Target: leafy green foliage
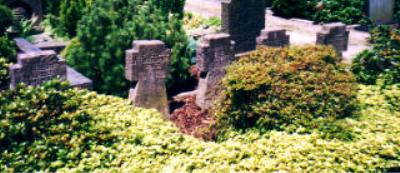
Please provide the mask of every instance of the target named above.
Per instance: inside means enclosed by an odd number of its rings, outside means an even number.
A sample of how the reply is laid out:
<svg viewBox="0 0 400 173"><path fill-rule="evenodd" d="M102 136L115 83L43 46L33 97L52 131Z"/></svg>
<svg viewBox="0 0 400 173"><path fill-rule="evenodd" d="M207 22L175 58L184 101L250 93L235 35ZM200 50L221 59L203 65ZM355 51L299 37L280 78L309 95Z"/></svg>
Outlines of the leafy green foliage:
<svg viewBox="0 0 400 173"><path fill-rule="evenodd" d="M78 92L74 90L68 89L68 84L51 81L38 88L24 86L20 85L14 89L8 90L0 93L0 161L2 172L8 168L17 172L33 172L36 170L45 170L53 172L58 168L74 164L81 160L83 150L92 145L113 142L116 137L104 129L99 129L93 124L96 120L89 116L85 110L79 110L83 99L80 95L86 93L83 91Z"/></svg>
<svg viewBox="0 0 400 173"><path fill-rule="evenodd" d="M17 51L16 43L12 40L5 36L1 37L0 38L0 57L2 57L6 59L7 61L12 62L16 62L16 49Z"/></svg>
<svg viewBox="0 0 400 173"><path fill-rule="evenodd" d="M272 5L272 9L277 15L289 18L290 17L303 18L323 23L328 22L335 22L340 21L346 24L368 24L369 20L364 12L364 0L273 0Z"/></svg>
<svg viewBox="0 0 400 173"><path fill-rule="evenodd" d="M94 89L102 93L121 95L126 95L129 87L128 81L124 79L124 64L125 50L131 48L132 41L142 39L159 39L165 42L168 47L172 49L171 72L172 79L168 83L171 87L174 83L183 82L189 77L188 70L190 58L186 49L188 43L186 35L182 28L182 24L178 17L174 15L164 15L163 11L151 1L141 1L137 0L131 1L119 0L115 1L105 0L99 0L94 2L88 13L82 19L78 27L77 41L70 45L65 54L68 63L87 76L94 81Z"/></svg>
<svg viewBox="0 0 400 173"><path fill-rule="evenodd" d="M293 17L311 19L313 14L316 12L315 5L316 7L316 1L314 0L273 0L272 5L272 9L276 14L280 16L290 18L288 17Z"/></svg>
<svg viewBox="0 0 400 173"><path fill-rule="evenodd" d="M9 72L8 68L9 66L8 62L4 57L0 57L0 90L4 89L8 89L7 88L9 84Z"/></svg>
<svg viewBox="0 0 400 173"><path fill-rule="evenodd" d="M62 0L60 8L59 16L60 20L59 26L57 26L61 32L61 33L65 33L68 37L72 37L76 36L76 31L78 22L82 17L84 13L86 7L86 3L85 0Z"/></svg>
<svg viewBox="0 0 400 173"><path fill-rule="evenodd" d="M388 88L384 89L374 86L362 86L357 98L363 106L357 119L350 118L344 119L342 123L352 128L355 133L353 141L331 140L324 139L322 134L316 131L309 134L290 134L285 132L271 131L261 134L256 131L249 131L243 134L232 131L228 140L219 143L202 141L182 134L173 124L169 122L160 114L153 111L134 108L127 101L120 98L107 96L85 91L67 90L60 85L52 84L53 88L49 86L37 88L20 88L1 95L11 97L0 97L1 116L0 127L12 127L16 130L0 128L1 141L13 141L13 145L0 145L0 172L32 172L41 170L51 172L140 172L144 170L150 172L305 172L328 172L334 170L340 172L379 172L399 168L400 162L400 128L397 123L400 119L400 111L387 109L391 102L387 98L400 98L399 88ZM25 137L14 140L16 134ZM11 121L19 123L2 123Z"/></svg>
<svg viewBox="0 0 400 173"><path fill-rule="evenodd" d="M1 4L0 5L0 36L3 36L8 27L10 27L13 23L14 16L13 16L12 12L8 7Z"/></svg>
<svg viewBox="0 0 400 173"><path fill-rule="evenodd" d="M307 131L321 127L320 121L332 121L346 117L351 116L356 107L356 100L355 102L356 91L355 80L352 74L346 70L343 64L340 64L340 59L331 48L323 47L314 47L310 47L287 49L280 49L261 47L253 53L247 56L242 57L240 60L229 67L226 76L223 80L225 90L221 99L216 108L219 124L237 129L242 129L255 128L263 132L273 129L293 131L304 128Z"/></svg>
<svg viewBox="0 0 400 173"><path fill-rule="evenodd" d="M163 15L167 15L171 13L175 14L181 17L182 18L184 14L183 13L185 2L185 0L150 0L151 3L157 6L162 10L163 14Z"/></svg>
<svg viewBox="0 0 400 173"><path fill-rule="evenodd" d="M371 35L370 42L374 48L371 50L367 50L358 55L353 61L352 70L355 73L358 80L359 81L366 84L375 84L378 79L383 79L387 84L400 83L400 30L396 29L393 29L388 26L379 26L371 31Z"/></svg>
<svg viewBox="0 0 400 173"><path fill-rule="evenodd" d="M365 13L364 14L363 8L366 1L364 0L321 0L317 6L317 10L313 17L315 21L324 22L333 22L340 21L346 24L355 24L353 23L362 24L368 24L369 20Z"/></svg>
<svg viewBox="0 0 400 173"><path fill-rule="evenodd" d="M400 0L395 0L394 16L395 21L399 24L400 24Z"/></svg>

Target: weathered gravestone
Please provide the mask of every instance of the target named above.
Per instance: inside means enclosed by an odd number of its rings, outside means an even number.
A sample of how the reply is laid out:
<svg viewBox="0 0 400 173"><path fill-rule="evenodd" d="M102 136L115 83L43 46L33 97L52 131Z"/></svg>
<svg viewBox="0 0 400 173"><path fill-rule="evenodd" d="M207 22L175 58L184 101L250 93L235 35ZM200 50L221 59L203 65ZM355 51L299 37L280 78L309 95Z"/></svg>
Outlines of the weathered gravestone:
<svg viewBox="0 0 400 173"><path fill-rule="evenodd" d="M132 49L126 51L126 62L125 75L126 79L132 82L133 86L129 92L129 98L136 107L155 108L165 115L169 115L169 109L166 90L165 82L169 69L171 51L166 48L165 44L161 41L155 40L142 40L140 41L134 41Z"/></svg>
<svg viewBox="0 0 400 173"><path fill-rule="evenodd" d="M10 83L11 88L15 87L19 83L23 83L27 85L36 86L53 79L57 77L61 80L67 80L72 87L83 88L91 88L92 81L74 70L66 65L65 60L60 57L52 50L42 50L30 43L24 39L16 38L18 39L14 39L18 47L17 64L13 64L9 66L10 71L11 85Z"/></svg>
<svg viewBox="0 0 400 173"><path fill-rule="evenodd" d="M257 36L257 45L262 45L274 47L284 47L289 45L290 43L290 36L286 34L286 30L282 29L276 30L269 30L263 29L265 30L262 30L261 34L258 38Z"/></svg>
<svg viewBox="0 0 400 173"><path fill-rule="evenodd" d="M222 0L222 31L230 35L232 40L235 41L235 52L240 53L255 50L256 46L256 39L260 32L265 26L265 0Z"/></svg>
<svg viewBox="0 0 400 173"><path fill-rule="evenodd" d="M31 20L33 26L39 26L39 25L43 18L42 1L40 0L5 0L5 4L11 8L13 10L15 15L18 20L24 19Z"/></svg>
<svg viewBox="0 0 400 173"><path fill-rule="evenodd" d="M10 66L11 87L15 87L19 83L24 83L33 86L37 86L58 76L62 80L66 80L66 72L67 68L66 64L64 60L57 57L56 53L50 50L48 51L33 51L26 53L18 54L17 59L18 63Z"/></svg>
<svg viewBox="0 0 400 173"><path fill-rule="evenodd" d="M215 100L219 97L222 87L220 81L224 76L226 71L225 68L235 60L235 54L234 49L235 43L231 40L229 34L217 34L209 35L205 36L202 42L198 45L197 50L197 65L201 72L201 77L199 81L199 86L198 86L196 102L202 109L209 109L212 105Z"/></svg>
<svg viewBox="0 0 400 173"><path fill-rule="evenodd" d="M349 35L349 31L347 31L346 26L345 24L341 23L330 23L332 24L327 24L322 26L322 31L318 32L317 34L317 38L316 42L317 44L326 45L330 45L334 47L337 53L341 56L343 51L345 51L348 49Z"/></svg>

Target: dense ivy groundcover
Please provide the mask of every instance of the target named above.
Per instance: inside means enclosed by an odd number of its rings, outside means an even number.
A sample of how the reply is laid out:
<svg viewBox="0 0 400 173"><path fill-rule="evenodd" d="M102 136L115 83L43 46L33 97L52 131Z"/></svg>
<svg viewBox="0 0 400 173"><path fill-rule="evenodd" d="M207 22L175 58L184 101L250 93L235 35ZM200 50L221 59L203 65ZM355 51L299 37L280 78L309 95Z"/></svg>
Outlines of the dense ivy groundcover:
<svg viewBox="0 0 400 173"><path fill-rule="evenodd" d="M350 171L362 172L400 167L400 132L399 89L395 87L383 89L376 86L362 86L358 98L362 104L361 115L356 119L345 119L356 133L356 138L351 141L331 140L323 140L318 133L304 134L290 134L283 132L271 131L262 135L256 132L248 132L244 134L236 134L232 131L232 138L218 143L212 142L206 142L181 134L174 124L167 121L158 113L152 110L136 109L131 107L127 101L121 98L99 95L93 92L70 90L65 90L59 93L51 89L48 93L42 88L37 91L33 89L10 91L19 102L11 102L3 99L1 105L3 109L0 113L0 126L9 127L4 123L13 116L15 121L25 118L31 122L38 122L49 127L49 131L43 131L32 141L17 141L12 144L22 148L8 148L0 147L0 172L20 172L37 170L67 172L213 172L278 171L301 172L319 172L323 170ZM47 115L52 116L47 119L42 116L32 119L28 116L20 113L28 110L14 103L23 104L29 108L35 108L37 115ZM56 98L65 99L65 103L57 101L54 107L48 107L44 104ZM2 132L0 141L4 142L11 136ZM33 142L32 148L23 148ZM23 101L22 98L30 98L32 101ZM68 110L61 111L64 104ZM33 101L32 97L43 101ZM67 149L74 152L61 152ZM56 125L50 123L61 123Z"/></svg>

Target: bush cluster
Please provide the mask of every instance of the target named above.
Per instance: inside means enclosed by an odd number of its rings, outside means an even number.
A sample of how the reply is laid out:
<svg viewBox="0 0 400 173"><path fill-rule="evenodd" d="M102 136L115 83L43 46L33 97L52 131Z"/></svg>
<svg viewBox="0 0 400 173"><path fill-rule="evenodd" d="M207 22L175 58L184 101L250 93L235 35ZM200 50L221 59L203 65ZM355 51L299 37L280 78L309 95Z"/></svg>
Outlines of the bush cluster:
<svg viewBox="0 0 400 173"><path fill-rule="evenodd" d="M272 0L272 9L277 15L285 17L290 18L290 17L303 18L311 20L322 23L331 22L335 22L340 21L346 24L368 24L369 22L368 18L364 12L364 8L365 0Z"/></svg>
<svg viewBox="0 0 400 173"><path fill-rule="evenodd" d="M0 90L7 89L9 84L10 79L9 78L9 72L8 67L9 69L9 64L7 60L3 57L0 57Z"/></svg>
<svg viewBox="0 0 400 173"><path fill-rule="evenodd" d="M0 36L4 36L5 32L9 26L10 27L13 23L14 19L14 17L11 10L8 7L1 4L0 5Z"/></svg>
<svg viewBox="0 0 400 173"><path fill-rule="evenodd" d="M280 49L261 47L251 54L243 57L237 62L233 64L228 68L226 77L223 80L224 90L222 98L216 108L219 124L240 129L255 128L262 131L266 131L271 129L286 130L292 131L300 128L311 129L320 127L320 121L330 120L334 120L350 116L356 108L356 89L355 80L352 74L345 69L344 65L340 63L340 59L332 49L327 47L311 47L287 49L288 48Z"/></svg>
<svg viewBox="0 0 400 173"><path fill-rule="evenodd" d="M386 84L400 83L400 30L392 28L388 26L379 26L371 31L370 43L374 48L371 50L366 50L361 53L353 60L352 71L355 73L358 80L359 81L366 84L375 84L378 79L384 80Z"/></svg>
<svg viewBox="0 0 400 173"><path fill-rule="evenodd" d="M399 24L400 24L400 0L395 0L394 16L395 21Z"/></svg>
<svg viewBox="0 0 400 173"><path fill-rule="evenodd" d="M396 123L400 121L400 111L386 109L390 102L387 98L400 98L398 88L381 90L371 86L362 86L358 98L363 106L360 117L344 119L344 123L357 131L353 141L329 140L323 139L320 133L314 132L310 134L290 134L285 132L271 131L261 134L256 131L250 131L243 134L232 132L231 139L219 143L202 141L182 134L176 126L154 111L133 108L125 99L102 95L91 92L65 89L63 85L55 84L47 85L38 88L22 87L2 93L0 100L0 172L140 172L144 171L153 172L313 172L328 172L334 170L340 172L388 172L398 170L400 163L400 126Z"/></svg>
<svg viewBox="0 0 400 173"><path fill-rule="evenodd" d="M165 42L167 46L172 49L171 66L172 64L171 72L172 80L168 83L170 87L174 83L182 82L189 77L188 70L190 58L186 49L188 43L186 34L183 29L179 14L169 13L164 13L163 8L159 7L155 1L147 1L135 0L131 1L119 0L96 0L89 9L89 13L84 16L78 26L78 32L77 39L69 46L65 52L65 56L69 64L71 65L94 81L94 89L102 93L121 95L126 95L129 83L124 77L124 66L125 50L131 48L132 41L142 39L159 39Z"/></svg>
<svg viewBox="0 0 400 173"><path fill-rule="evenodd" d="M39 87L28 87L21 85L13 89L0 92L0 156L1 172L8 169L14 172L33 172L36 170L44 170L52 172L59 168L73 165L81 160L82 155L85 149L91 145L111 143L117 138L109 133L106 129L97 129L94 118L90 117L85 110L80 110L83 98L80 96L86 92L68 89L68 84L55 81L51 81Z"/></svg>

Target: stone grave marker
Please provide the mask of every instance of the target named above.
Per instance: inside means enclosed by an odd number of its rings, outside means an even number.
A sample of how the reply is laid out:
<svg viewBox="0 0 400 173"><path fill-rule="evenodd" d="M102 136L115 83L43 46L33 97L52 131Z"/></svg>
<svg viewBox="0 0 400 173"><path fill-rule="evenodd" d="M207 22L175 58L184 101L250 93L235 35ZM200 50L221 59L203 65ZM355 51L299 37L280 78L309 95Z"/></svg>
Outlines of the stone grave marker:
<svg viewBox="0 0 400 173"><path fill-rule="evenodd" d="M286 34L286 30L282 29L274 30L269 30L265 29L263 30L262 30L261 34L258 38L257 36L257 45L262 45L274 47L282 47L289 46L290 42L290 36Z"/></svg>
<svg viewBox="0 0 400 173"><path fill-rule="evenodd" d="M346 26L345 24L338 22L340 23L336 23L326 24L322 26L322 31L318 32L317 34L317 38L316 42L317 44L326 45L332 45L335 49L337 53L341 56L343 51L346 51L348 47L349 37L349 31L347 31Z"/></svg>
<svg viewBox="0 0 400 173"><path fill-rule="evenodd" d="M235 55L234 48L235 44L230 38L228 34L221 33L219 34L208 35L203 38L202 42L198 45L197 50L197 65L201 72L201 78L200 78L197 92L196 103L203 109L209 109L215 101L219 96L222 89L220 82L226 72L225 68L232 63L235 59Z"/></svg>
<svg viewBox="0 0 400 173"><path fill-rule="evenodd" d="M232 40L236 42L235 51L237 53L241 53L250 51L255 50L256 46L256 39L259 35L261 30L265 27L265 2L262 0L222 0L222 31L230 35Z"/></svg>
<svg viewBox="0 0 400 173"><path fill-rule="evenodd" d="M25 83L26 85L37 86L54 78L59 77L61 81L67 80L72 87L81 88L85 88L90 89L92 85L92 81L76 71L66 65L65 60L58 55L52 50L42 50L37 47L29 42L25 39L20 38L16 38L15 41L18 48L17 64L13 64L9 66L10 72L10 76L11 80L10 85L11 88L15 87L18 83Z"/></svg>
<svg viewBox="0 0 400 173"><path fill-rule="evenodd" d="M33 86L37 86L58 76L62 80L66 80L66 72L67 68L66 64L64 60L59 58L58 57L55 52L50 50L51 51L30 51L32 52L18 54L17 58L18 64L12 64L10 67L11 87L15 87L19 83L24 83Z"/></svg>
<svg viewBox="0 0 400 173"><path fill-rule="evenodd" d="M393 22L393 17L395 5L395 1L397 0L366 0L367 2L367 9L369 17L375 25L376 24L388 24Z"/></svg>
<svg viewBox="0 0 400 173"><path fill-rule="evenodd" d="M161 41L157 40L141 40L139 41L134 41L132 49L126 51L126 60L125 75L126 79L132 82L132 87L129 92L129 99L133 102L134 106L146 108L154 108L156 109L165 115L169 115L169 109L166 90L165 82L169 69L171 51L166 48L165 44Z"/></svg>

